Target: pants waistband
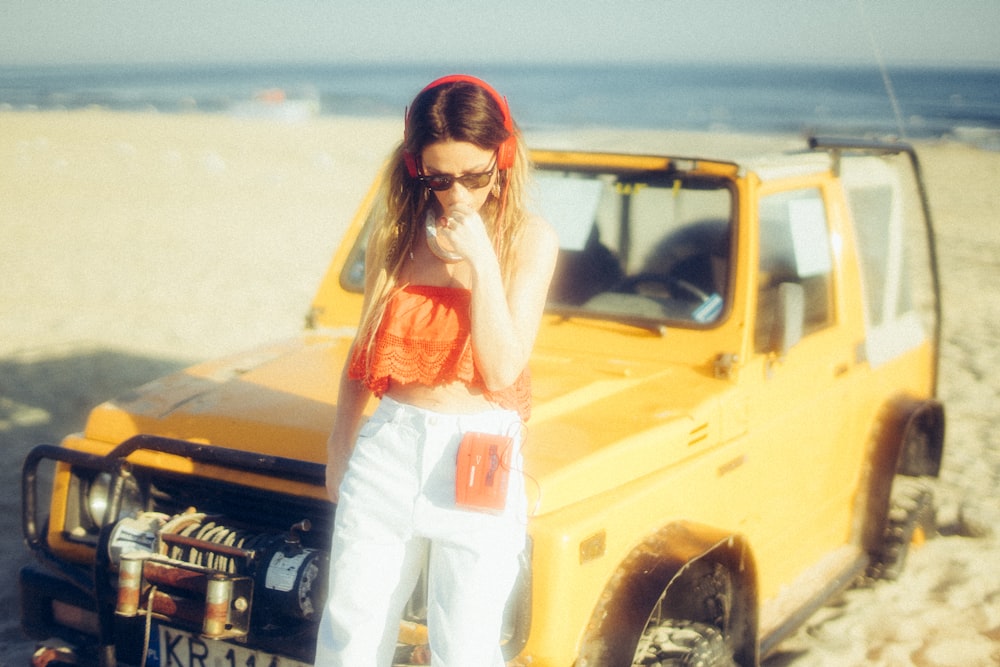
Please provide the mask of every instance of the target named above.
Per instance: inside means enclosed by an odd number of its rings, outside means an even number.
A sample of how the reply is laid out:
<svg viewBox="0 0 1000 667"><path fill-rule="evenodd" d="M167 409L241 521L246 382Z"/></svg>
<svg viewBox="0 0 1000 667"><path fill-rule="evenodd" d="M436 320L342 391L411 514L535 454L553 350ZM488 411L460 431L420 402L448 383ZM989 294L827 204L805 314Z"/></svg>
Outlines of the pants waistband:
<svg viewBox="0 0 1000 667"><path fill-rule="evenodd" d="M500 433L512 436L518 436L523 423L517 411L499 408L470 413L451 413L438 411L400 402L387 396L383 396L376 412L381 412L383 417L389 420L394 420L408 418L417 420L422 423L432 423L440 425L450 425L459 432L479 430L492 433Z"/></svg>

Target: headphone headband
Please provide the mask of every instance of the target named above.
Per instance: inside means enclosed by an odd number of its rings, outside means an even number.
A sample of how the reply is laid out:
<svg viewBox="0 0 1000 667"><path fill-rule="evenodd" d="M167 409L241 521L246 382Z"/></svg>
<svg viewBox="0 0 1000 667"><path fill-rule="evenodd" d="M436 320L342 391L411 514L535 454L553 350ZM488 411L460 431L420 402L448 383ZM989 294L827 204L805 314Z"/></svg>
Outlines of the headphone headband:
<svg viewBox="0 0 1000 667"><path fill-rule="evenodd" d="M503 126L509 135L500 145L497 150L497 168L501 171L511 168L515 160L517 141L515 134L513 121L506 98L498 93L494 88L484 81L476 77L462 74L453 74L438 78L424 87L416 97L420 97L424 93L440 86L455 83L466 83L474 85L487 92L500 108L503 120ZM415 178L419 173L417 158L408 151L404 151L403 156L409 175ZM408 135L410 119L410 112L407 108L404 121L404 133Z"/></svg>

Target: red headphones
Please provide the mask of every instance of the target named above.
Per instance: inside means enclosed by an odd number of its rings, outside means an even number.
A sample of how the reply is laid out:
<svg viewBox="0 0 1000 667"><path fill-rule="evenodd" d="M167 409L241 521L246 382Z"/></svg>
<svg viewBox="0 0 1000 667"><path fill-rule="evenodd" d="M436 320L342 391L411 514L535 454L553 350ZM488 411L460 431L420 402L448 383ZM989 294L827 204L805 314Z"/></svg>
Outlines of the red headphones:
<svg viewBox="0 0 1000 667"><path fill-rule="evenodd" d="M513 121L506 98L500 95L497 91L484 81L473 76L457 74L442 77L433 81L422 89L417 97L427 91L442 85L459 82L473 84L485 90L494 100L501 109L504 127L508 131L508 136L497 149L497 168L501 171L509 169L514 165L517 145ZM419 171L417 157L408 151L404 151L403 156L409 175L414 178L419 175ZM408 133L409 123L409 109L406 113L404 131Z"/></svg>

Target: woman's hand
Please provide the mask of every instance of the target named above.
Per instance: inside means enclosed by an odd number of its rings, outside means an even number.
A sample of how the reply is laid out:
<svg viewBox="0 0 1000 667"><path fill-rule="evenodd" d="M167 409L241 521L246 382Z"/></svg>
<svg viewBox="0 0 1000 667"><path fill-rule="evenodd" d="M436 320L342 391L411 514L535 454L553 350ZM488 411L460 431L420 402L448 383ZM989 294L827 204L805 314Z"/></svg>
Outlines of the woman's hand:
<svg viewBox="0 0 1000 667"><path fill-rule="evenodd" d="M326 490L331 501L335 504L339 502L339 488L347 469L352 449L351 446L344 446L335 441L335 432L328 438L327 449L326 480Z"/></svg>
<svg viewBox="0 0 1000 667"><path fill-rule="evenodd" d="M438 232L439 240L445 241L441 245L470 262L475 262L485 259L491 259L495 262L496 256L484 223L478 212L470 206L464 203L457 203L452 205L438 221Z"/></svg>

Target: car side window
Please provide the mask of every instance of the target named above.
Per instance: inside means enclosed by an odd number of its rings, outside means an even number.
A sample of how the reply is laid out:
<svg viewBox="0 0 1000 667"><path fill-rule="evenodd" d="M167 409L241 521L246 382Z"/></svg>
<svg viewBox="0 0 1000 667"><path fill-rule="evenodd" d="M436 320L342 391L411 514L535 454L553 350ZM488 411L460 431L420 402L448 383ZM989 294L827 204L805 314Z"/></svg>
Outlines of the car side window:
<svg viewBox="0 0 1000 667"><path fill-rule="evenodd" d="M833 260L825 207L821 191L817 187L777 193L763 197L759 204L760 246L757 317L755 344L757 352L766 352L777 308L778 287L783 283L796 283L802 287L804 295L804 315L803 332L806 336L827 326L833 321L832 298L832 276Z"/></svg>

